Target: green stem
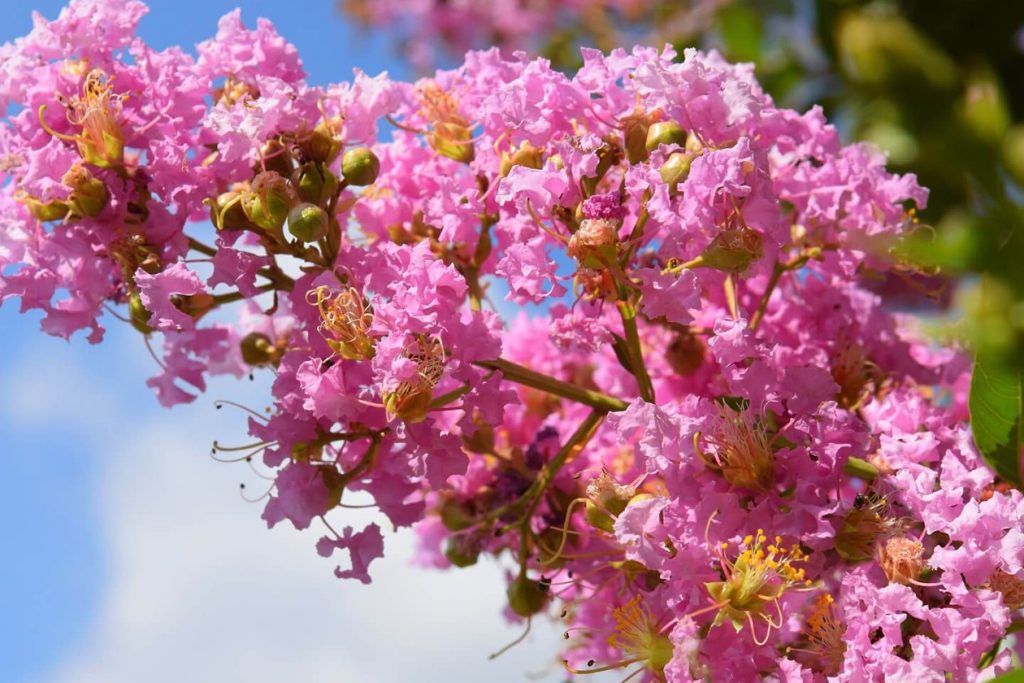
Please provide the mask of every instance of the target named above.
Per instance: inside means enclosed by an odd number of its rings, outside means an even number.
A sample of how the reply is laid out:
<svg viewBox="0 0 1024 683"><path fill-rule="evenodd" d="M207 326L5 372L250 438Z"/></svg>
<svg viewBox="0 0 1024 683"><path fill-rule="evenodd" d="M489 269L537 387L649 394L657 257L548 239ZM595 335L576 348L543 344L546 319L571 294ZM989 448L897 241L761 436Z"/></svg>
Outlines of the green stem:
<svg viewBox="0 0 1024 683"><path fill-rule="evenodd" d="M474 362L477 366L502 372L505 379L557 396L590 406L596 410L606 412L615 412L625 410L629 404L623 400L598 391L591 390L541 374L524 366L500 358L495 360Z"/></svg>
<svg viewBox="0 0 1024 683"><path fill-rule="evenodd" d="M856 457L849 457L844 467L844 471L847 475L859 478L869 482L873 481L879 474L878 468L866 460Z"/></svg>
<svg viewBox="0 0 1024 683"><path fill-rule="evenodd" d="M461 397L471 389L469 382L465 384L433 399L430 404L430 409L434 409L442 407Z"/></svg>
<svg viewBox="0 0 1024 683"><path fill-rule="evenodd" d="M258 274L275 284L277 289L291 291L294 286L294 280L282 272L275 264L273 267L266 267L257 271ZM188 240L189 248L212 258L216 256L217 250L189 236Z"/></svg>
<svg viewBox="0 0 1024 683"><path fill-rule="evenodd" d="M771 296L786 269L781 263L775 262L774 266L768 283L755 311L750 320L750 331L756 332L766 311Z"/></svg>
<svg viewBox="0 0 1024 683"><path fill-rule="evenodd" d="M247 296L238 291L212 296L213 303L210 307L222 305L245 299ZM267 283L257 288L257 291L264 293L278 289L276 283Z"/></svg>
<svg viewBox="0 0 1024 683"><path fill-rule="evenodd" d="M750 331L756 332L765 314L771 296L784 273L799 269L806 265L809 260L820 257L822 251L821 247L812 247L804 250L804 252L783 263L778 262L774 263L772 274L755 311L750 320Z"/></svg>
<svg viewBox="0 0 1024 683"><path fill-rule="evenodd" d="M647 203L651 195L650 189L643 193L642 202L643 207L627 239L628 246L620 263L621 268L625 269L634 255L637 247L637 243L643 235L644 228L650 217L650 215L647 207Z"/></svg>
<svg viewBox="0 0 1024 683"><path fill-rule="evenodd" d="M647 403L655 403L655 397L653 385L645 365L636 320L637 311L634 305L627 301L619 300L618 307L623 325L627 350L630 356L631 370L636 378L641 396Z"/></svg>
<svg viewBox="0 0 1024 683"><path fill-rule="evenodd" d="M544 468L523 498L530 500L521 522L521 548L520 565L524 568L529 548L530 522L544 497L544 493L562 467L573 457L580 452L596 431L604 418L605 413L599 410L595 410L590 413L556 455Z"/></svg>

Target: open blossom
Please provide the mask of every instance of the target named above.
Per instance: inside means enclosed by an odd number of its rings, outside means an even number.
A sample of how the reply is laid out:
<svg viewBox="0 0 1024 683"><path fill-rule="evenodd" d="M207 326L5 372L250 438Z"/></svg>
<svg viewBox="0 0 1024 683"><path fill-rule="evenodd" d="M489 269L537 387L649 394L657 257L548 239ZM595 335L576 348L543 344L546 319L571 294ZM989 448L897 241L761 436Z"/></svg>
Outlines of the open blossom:
<svg viewBox="0 0 1024 683"><path fill-rule="evenodd" d="M0 133L0 301L42 311L45 333L101 341L104 323L128 323L145 336L159 367L148 383L166 406L195 400L212 374L271 374L269 409L243 412L253 444L215 445L214 458L247 462L274 482L262 497L266 524L318 529L320 555L344 551L334 574L366 583L385 543L381 527L338 524L349 506L372 505L395 527L418 525L421 564L458 568L491 554L509 560L508 616L557 615L565 624L562 659L573 676L616 669L641 681L760 680L981 680L1010 667L1002 641L1024 601L1024 504L980 459L972 443L963 402L969 363L960 349L931 346L876 293L871 281L892 269L891 251L928 195L913 176L887 172L882 155L865 145L843 146L819 108L803 113L778 108L746 68L693 49L586 50L572 77L521 54L507 60L497 49L469 53L461 66L412 83L358 73L350 83L307 84L298 53L266 20L251 28L231 12L194 56L180 49L154 51L133 35L145 6L111 0L77 0L55 22L39 18L31 34L0 49L0 96L8 118ZM87 40L83 27L101 26L102 39Z"/></svg>

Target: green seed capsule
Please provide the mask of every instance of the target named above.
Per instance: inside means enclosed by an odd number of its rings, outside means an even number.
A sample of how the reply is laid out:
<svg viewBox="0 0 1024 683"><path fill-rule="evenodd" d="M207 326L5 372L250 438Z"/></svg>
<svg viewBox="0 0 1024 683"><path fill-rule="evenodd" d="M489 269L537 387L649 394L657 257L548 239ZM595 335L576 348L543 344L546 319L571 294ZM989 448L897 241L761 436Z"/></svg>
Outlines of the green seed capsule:
<svg viewBox="0 0 1024 683"><path fill-rule="evenodd" d="M646 143L646 149L649 151L655 151L660 145L667 144L685 145L686 141L686 133L680 125L673 121L665 121L652 124L647 132Z"/></svg>
<svg viewBox="0 0 1024 683"><path fill-rule="evenodd" d="M288 230L298 240L304 242L312 242L323 238L327 232L329 221L327 213L317 205L309 203L303 203L293 208L288 214Z"/></svg>
<svg viewBox="0 0 1024 683"><path fill-rule="evenodd" d="M346 150L342 158L342 173L345 180L349 185L358 186L372 185L378 177L380 166L379 159L370 149L363 147Z"/></svg>

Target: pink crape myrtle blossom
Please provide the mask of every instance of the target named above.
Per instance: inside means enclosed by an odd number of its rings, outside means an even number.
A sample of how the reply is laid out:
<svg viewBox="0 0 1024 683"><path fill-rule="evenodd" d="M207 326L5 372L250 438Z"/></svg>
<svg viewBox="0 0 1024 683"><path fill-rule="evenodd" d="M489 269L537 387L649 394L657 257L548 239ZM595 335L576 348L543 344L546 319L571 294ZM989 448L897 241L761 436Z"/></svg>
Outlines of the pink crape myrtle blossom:
<svg viewBox="0 0 1024 683"><path fill-rule="evenodd" d="M965 391L970 365L962 349L935 347L908 316L890 311L875 284L913 267L892 257L928 197L912 175L894 175L868 145L843 146L819 108L802 113L778 108L746 67L697 50L584 50L581 69L571 77L521 53L469 52L460 66L411 83L357 72L349 83L307 84L298 52L264 20L252 28L234 11L196 51L152 50L133 34L146 9L139 3L79 0L52 22L38 16L31 34L1 48L0 99L6 107L0 149L0 300L43 311L43 332L101 342L104 324L130 324L143 336L159 368L148 382L164 406L196 400L213 374L270 376L269 409L243 412L253 444L236 449L215 445L214 458L249 463L274 482L261 501L265 523L315 529L338 577L369 583L389 524L345 525L346 507L374 506L393 528L416 525L420 565L456 569L496 555L508 566L508 618L528 621L546 613L565 622L560 658L572 676L616 669L639 681L981 681L1010 668L1004 637L1019 626L1024 599L1024 500L981 463L966 422Z"/></svg>

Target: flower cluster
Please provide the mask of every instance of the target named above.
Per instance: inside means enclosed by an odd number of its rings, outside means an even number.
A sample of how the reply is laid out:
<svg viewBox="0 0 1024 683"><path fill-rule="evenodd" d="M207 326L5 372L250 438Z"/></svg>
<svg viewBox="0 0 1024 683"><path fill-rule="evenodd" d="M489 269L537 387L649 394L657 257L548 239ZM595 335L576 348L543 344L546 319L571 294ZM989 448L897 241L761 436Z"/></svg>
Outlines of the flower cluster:
<svg viewBox="0 0 1024 683"><path fill-rule="evenodd" d="M418 525L422 564L462 568L487 555L509 557L508 617L527 620L547 612L565 620L564 665L573 675L622 668L624 676L647 681L979 680L1009 668L1012 653L1002 645L1024 602L1024 504L980 462L967 427L965 388L970 365L960 351L932 346L907 316L890 311L870 286L900 268L889 255L928 198L913 176L891 175L881 154L863 145L843 146L817 107L803 114L776 107L747 68L695 50L583 51L583 67L571 78L541 60L471 51L462 66L411 84L357 73L351 83L307 84L297 52L264 20L251 30L230 13L194 56L177 49L154 51L133 35L145 6L111 0L76 0L53 22L38 17L30 35L1 48L0 95L8 116L1 130L0 299L43 310L43 331L66 337L81 329L100 342L104 310L138 330L157 355L161 372L149 381L165 406L195 399L210 373L272 372L271 409L250 412L251 446L232 455L274 472L263 519L325 529L317 552L347 554L335 574L365 582L385 543L379 525L336 531L329 521L356 500L369 501L396 527Z"/></svg>

